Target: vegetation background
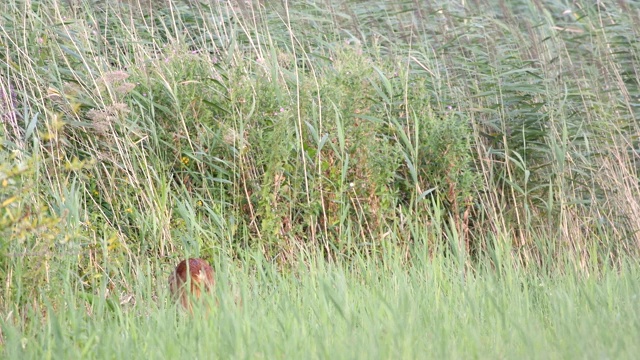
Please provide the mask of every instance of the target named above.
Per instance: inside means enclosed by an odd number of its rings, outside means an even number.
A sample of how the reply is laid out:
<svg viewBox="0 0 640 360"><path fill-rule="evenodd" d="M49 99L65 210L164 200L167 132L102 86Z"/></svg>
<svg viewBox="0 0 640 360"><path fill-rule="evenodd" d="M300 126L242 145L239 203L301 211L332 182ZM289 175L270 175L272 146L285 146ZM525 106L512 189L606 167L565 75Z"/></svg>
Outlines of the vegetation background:
<svg viewBox="0 0 640 360"><path fill-rule="evenodd" d="M639 352L640 158L640 5L635 1L465 1L179 1L7 0L0 4L0 133L0 352L8 358L175 358L180 357L311 358L631 358ZM167 297L167 275L180 259L192 256L207 258L217 270L216 305L207 316L191 316L174 307Z"/></svg>

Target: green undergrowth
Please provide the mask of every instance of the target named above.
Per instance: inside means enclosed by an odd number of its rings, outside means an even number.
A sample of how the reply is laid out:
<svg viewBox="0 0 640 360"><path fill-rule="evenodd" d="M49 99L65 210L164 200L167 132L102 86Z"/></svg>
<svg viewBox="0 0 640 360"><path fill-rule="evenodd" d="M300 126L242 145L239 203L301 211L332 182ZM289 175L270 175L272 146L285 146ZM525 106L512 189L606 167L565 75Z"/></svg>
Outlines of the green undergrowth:
<svg viewBox="0 0 640 360"><path fill-rule="evenodd" d="M445 259L438 257L408 268L399 263L377 264L365 261L358 266L344 266L313 262L286 275L261 260L252 262L258 266L242 267L226 263L218 267L216 294L209 305L198 307L190 314L169 303L166 286L159 287L155 279L165 275L147 271L155 264L140 264L142 269L133 275L134 295L112 302L98 296L78 296L69 278L61 288L65 308L49 303L42 313L34 310L26 314L19 324L14 326L17 313L10 313L0 322L4 336L3 352L9 358L182 358L186 357L293 358L454 358L542 358L553 359L602 357L633 358L638 351L637 335L640 316L636 305L639 293L637 264L625 264L619 272L609 272L588 279L571 272L542 276L512 268L501 272L483 269L471 274L462 274Z"/></svg>

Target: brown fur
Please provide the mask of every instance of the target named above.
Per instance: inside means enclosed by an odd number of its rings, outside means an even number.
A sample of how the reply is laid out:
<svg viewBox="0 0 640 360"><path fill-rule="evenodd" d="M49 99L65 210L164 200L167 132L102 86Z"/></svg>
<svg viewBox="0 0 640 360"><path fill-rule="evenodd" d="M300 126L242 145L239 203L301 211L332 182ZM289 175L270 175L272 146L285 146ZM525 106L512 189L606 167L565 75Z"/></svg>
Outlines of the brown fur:
<svg viewBox="0 0 640 360"><path fill-rule="evenodd" d="M210 293L213 289L215 282L213 269L205 260L199 259L188 259L180 262L173 273L169 276L169 284L172 298L180 301L184 308L191 309L191 299L195 300L199 299L202 293Z"/></svg>

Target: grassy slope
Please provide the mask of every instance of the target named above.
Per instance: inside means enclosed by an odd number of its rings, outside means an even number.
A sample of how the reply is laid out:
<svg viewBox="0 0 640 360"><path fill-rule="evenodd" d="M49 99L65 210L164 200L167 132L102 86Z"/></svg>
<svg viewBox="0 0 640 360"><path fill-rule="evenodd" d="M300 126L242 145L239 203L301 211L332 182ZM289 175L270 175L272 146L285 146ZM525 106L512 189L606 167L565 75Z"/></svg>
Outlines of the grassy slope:
<svg viewBox="0 0 640 360"><path fill-rule="evenodd" d="M559 1L423 5L416 2L305 3L289 6L215 2L210 7L173 1L161 6L133 1L107 6L85 2L11 0L0 5L3 46L0 107L2 111L0 255L0 348L9 358L26 357L178 357L186 354L249 357L458 357L633 357L639 330L637 265L639 204L637 173L640 46L637 10L621 2L599 6L577 3L569 10ZM219 274L219 304L209 317L188 317L167 305L165 280L175 260L193 254L213 259ZM242 294L242 306L234 306L234 294Z"/></svg>

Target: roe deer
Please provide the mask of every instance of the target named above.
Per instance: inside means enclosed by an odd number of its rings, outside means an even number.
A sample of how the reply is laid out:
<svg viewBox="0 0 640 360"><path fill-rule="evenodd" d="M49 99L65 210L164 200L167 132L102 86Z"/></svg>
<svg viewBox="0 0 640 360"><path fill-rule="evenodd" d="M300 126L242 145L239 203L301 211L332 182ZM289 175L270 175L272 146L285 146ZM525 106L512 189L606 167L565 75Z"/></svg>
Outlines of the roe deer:
<svg viewBox="0 0 640 360"><path fill-rule="evenodd" d="M214 276L214 270L204 259L190 259L181 261L177 266L174 272L170 275L169 280L170 291L173 299L177 300L179 299L185 309L191 309L191 298L195 299L199 299L202 293L210 293L213 289L215 283Z"/></svg>

